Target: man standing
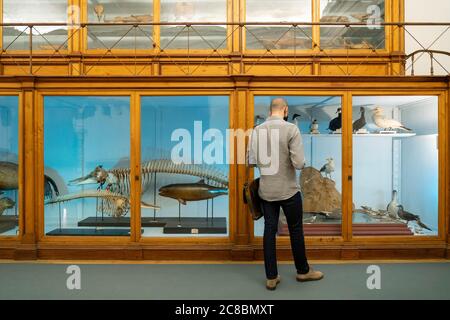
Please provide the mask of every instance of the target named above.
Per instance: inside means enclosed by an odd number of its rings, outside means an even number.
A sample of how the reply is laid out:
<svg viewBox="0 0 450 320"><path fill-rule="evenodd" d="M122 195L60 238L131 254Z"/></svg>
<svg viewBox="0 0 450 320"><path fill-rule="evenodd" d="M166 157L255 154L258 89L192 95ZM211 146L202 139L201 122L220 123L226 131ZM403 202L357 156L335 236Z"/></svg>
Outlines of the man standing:
<svg viewBox="0 0 450 320"><path fill-rule="evenodd" d="M302 140L299 129L296 125L287 122L288 114L288 104L284 98L276 98L271 101L270 115L265 122L255 128L252 133L249 145L248 159L249 165L256 165L260 171L259 195L262 200L262 207L264 214L265 225L264 230L264 254L266 278L266 287L270 290L275 290L280 280L277 268L276 247L276 237L278 226L280 207L282 208L287 220L290 236L291 246L297 272L296 281L306 281L319 280L323 278L323 272L313 270L309 267L306 255L302 221L303 217L302 198L296 176L296 170L301 170L305 165L305 160Z"/></svg>

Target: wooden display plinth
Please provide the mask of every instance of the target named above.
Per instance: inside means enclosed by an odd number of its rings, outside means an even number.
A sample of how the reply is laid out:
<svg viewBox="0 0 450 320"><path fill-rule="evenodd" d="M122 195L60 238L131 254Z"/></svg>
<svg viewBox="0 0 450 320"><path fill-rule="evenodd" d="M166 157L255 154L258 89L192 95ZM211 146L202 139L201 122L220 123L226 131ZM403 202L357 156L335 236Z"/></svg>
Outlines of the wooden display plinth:
<svg viewBox="0 0 450 320"><path fill-rule="evenodd" d="M360 223L356 224L353 224L353 236L390 236L394 235L411 236L413 234L406 224L400 223ZM341 224L304 224L303 227L305 236L337 236L341 235ZM280 224L278 232L278 235L283 236L289 235L288 226L285 224Z"/></svg>
<svg viewBox="0 0 450 320"><path fill-rule="evenodd" d="M104 228L100 229L93 228L89 229L65 228L60 229L56 229L49 232L45 235L52 236L130 236L130 229L108 229ZM143 230L140 231L143 233Z"/></svg>

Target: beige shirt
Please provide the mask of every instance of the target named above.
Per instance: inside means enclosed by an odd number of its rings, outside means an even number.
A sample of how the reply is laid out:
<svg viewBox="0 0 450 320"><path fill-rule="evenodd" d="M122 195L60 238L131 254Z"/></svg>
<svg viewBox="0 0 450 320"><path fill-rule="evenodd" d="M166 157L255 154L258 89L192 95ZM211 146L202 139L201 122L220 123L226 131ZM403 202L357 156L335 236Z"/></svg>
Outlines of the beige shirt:
<svg viewBox="0 0 450 320"><path fill-rule="evenodd" d="M253 166L257 166L260 171L260 183L259 194L261 198L267 201L276 201L285 200L295 195L300 189L298 181L296 177L296 169L299 170L303 169L305 165L305 159L302 138L299 130L297 126L284 120L280 117L276 117L272 116L259 126L255 127L250 138L248 153L248 163Z"/></svg>

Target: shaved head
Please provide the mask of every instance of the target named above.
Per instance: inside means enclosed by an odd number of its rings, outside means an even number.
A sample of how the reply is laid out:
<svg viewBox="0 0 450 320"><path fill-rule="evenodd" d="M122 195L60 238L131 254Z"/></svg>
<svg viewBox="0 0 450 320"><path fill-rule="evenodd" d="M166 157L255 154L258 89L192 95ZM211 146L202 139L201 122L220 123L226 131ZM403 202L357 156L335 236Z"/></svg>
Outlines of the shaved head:
<svg viewBox="0 0 450 320"><path fill-rule="evenodd" d="M270 107L270 111L272 112L277 111L283 111L288 105L286 99L285 99L281 97L277 97L277 98L272 99Z"/></svg>
<svg viewBox="0 0 450 320"><path fill-rule="evenodd" d="M287 100L281 97L278 97L271 100L270 111L270 115L273 116L280 116L284 118L286 121L288 114L288 105Z"/></svg>

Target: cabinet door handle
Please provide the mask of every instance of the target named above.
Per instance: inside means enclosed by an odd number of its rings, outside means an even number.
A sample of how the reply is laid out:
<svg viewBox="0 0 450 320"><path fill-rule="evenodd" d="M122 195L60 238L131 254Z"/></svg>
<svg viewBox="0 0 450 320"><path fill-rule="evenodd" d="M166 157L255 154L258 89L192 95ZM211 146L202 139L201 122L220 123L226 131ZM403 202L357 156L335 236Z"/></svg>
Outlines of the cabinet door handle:
<svg viewBox="0 0 450 320"><path fill-rule="evenodd" d="M349 175L348 177L348 181L352 181L352 175Z"/></svg>

